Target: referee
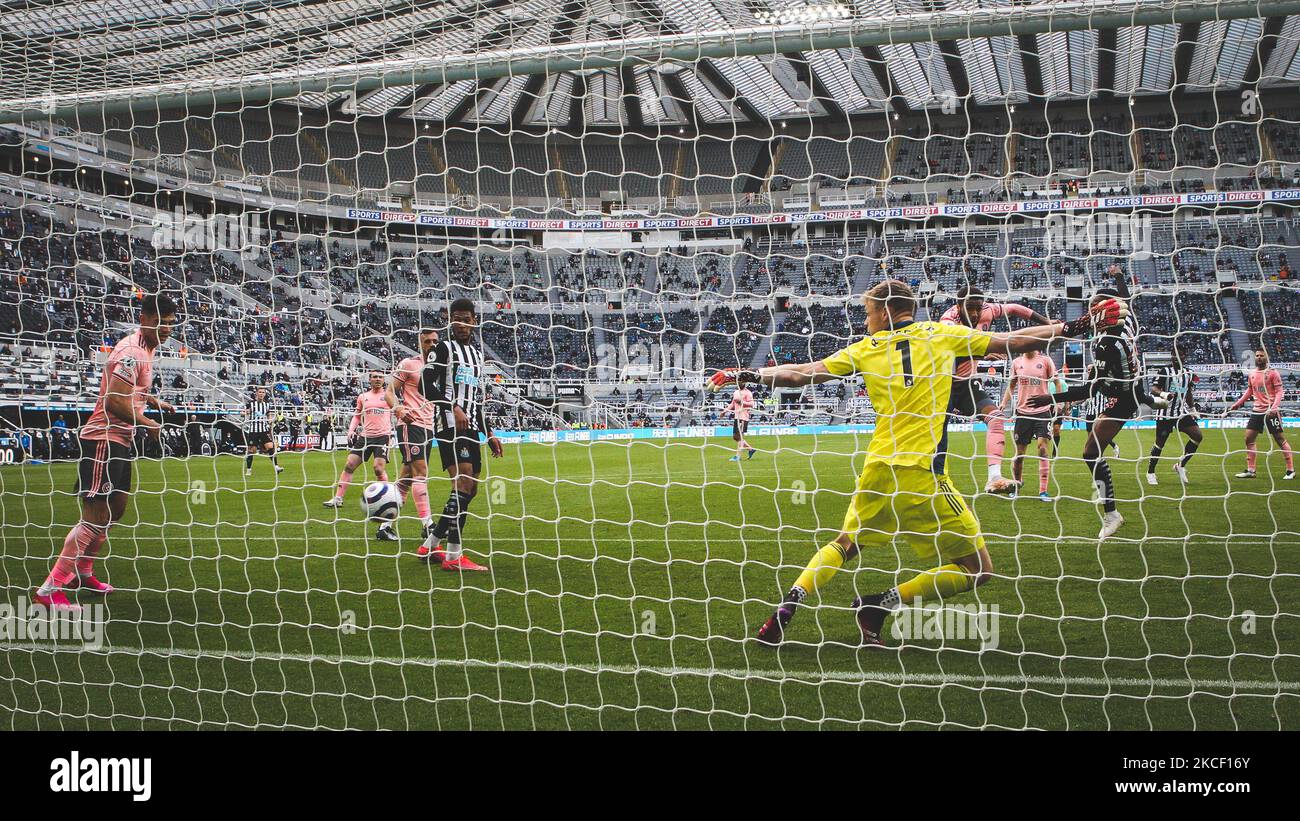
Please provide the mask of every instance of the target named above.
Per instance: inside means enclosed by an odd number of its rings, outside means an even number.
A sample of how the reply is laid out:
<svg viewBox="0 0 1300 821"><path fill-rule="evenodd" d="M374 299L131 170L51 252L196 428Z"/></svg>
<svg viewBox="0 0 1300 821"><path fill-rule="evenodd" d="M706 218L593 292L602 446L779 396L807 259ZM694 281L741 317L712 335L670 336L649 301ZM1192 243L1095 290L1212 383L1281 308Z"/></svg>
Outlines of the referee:
<svg viewBox="0 0 1300 821"><path fill-rule="evenodd" d="M278 464L277 450L272 431L271 408L266 389L258 387L253 398L248 404L244 414L243 429L246 445L245 476L251 476L254 457L260 449L270 458L277 474L283 471L283 467Z"/></svg>

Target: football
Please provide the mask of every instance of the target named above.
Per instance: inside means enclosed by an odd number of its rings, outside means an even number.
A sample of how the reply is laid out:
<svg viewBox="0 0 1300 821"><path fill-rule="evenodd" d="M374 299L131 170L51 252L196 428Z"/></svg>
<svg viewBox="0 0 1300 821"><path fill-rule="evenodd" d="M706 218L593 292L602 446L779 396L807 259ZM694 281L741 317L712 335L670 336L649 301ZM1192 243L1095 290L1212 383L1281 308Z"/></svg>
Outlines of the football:
<svg viewBox="0 0 1300 821"><path fill-rule="evenodd" d="M361 500L362 508L369 520L390 521L396 519L401 506L401 496L395 484L384 482L373 482L365 487Z"/></svg>

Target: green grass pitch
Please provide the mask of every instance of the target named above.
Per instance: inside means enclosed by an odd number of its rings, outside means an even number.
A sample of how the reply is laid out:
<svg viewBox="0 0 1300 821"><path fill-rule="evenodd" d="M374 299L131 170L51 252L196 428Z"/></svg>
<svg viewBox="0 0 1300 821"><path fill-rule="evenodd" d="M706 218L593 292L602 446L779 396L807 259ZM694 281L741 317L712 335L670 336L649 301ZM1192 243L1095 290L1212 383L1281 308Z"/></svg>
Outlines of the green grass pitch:
<svg viewBox="0 0 1300 821"><path fill-rule="evenodd" d="M973 502L988 537L997 579L957 602L999 606L999 644L982 652L976 640L913 639L886 651L860 649L848 604L858 592L876 592L919 565L905 544L863 556L803 608L779 651L749 640L811 555L838 527L868 437L851 435L755 440L763 451L747 464L728 463L730 440L508 446L505 458L492 461L465 537L467 546L492 572L461 577L414 560L418 522L403 518L401 545L374 541L357 503L362 472L341 512L323 509L344 454L281 455L286 471L276 479L264 457L246 481L238 457L137 462L135 501L107 545L99 573L120 589L109 598L108 647L98 652L8 642L0 646L0 728L1187 728L1300 728L1300 485L1280 482L1280 453L1268 453L1254 482L1229 479L1241 466L1240 433L1213 430L1191 468L1193 481L1185 496L1166 458L1156 489L1142 481L1151 433L1126 431L1113 464L1126 525L1115 541L1097 545L1099 518L1079 455L1084 435L1067 431L1053 481L1062 501L979 497ZM40 582L75 515L74 464L0 468L0 603L16 603ZM952 476L968 499L985 474L974 433L953 434ZM435 510L446 496L447 480L429 480Z"/></svg>

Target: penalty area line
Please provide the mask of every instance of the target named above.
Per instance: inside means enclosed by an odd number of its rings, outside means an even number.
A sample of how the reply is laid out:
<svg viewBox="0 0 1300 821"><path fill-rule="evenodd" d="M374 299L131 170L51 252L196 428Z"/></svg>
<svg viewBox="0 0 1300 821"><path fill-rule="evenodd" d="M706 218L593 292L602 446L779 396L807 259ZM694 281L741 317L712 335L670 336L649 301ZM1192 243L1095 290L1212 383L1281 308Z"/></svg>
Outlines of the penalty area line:
<svg viewBox="0 0 1300 821"><path fill-rule="evenodd" d="M882 671L824 671L644 666L605 664L597 665L504 660L450 659L413 656L400 657L223 650L218 651L113 645L90 649L77 646L28 642L0 642L0 650L111 656L115 655L255 662L408 666L428 668L485 669L631 675L646 674L670 678L685 677L743 679L759 679L773 682L796 681L814 684L826 683L941 686L952 685L1030 688L1034 686L1095 688L1137 690L1171 690L1273 693L1300 693L1300 681L1288 681L1071 676L917 673Z"/></svg>

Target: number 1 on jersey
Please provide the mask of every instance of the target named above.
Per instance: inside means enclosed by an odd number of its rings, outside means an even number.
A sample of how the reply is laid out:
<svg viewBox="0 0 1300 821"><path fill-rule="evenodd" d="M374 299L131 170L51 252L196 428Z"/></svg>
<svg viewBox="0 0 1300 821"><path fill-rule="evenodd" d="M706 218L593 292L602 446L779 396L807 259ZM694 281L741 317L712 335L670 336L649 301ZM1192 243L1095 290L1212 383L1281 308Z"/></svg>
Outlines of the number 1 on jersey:
<svg viewBox="0 0 1300 821"><path fill-rule="evenodd" d="M911 387L914 383L913 368L910 347L910 340L906 339L900 339L895 345L901 356L902 368L905 387Z"/></svg>

